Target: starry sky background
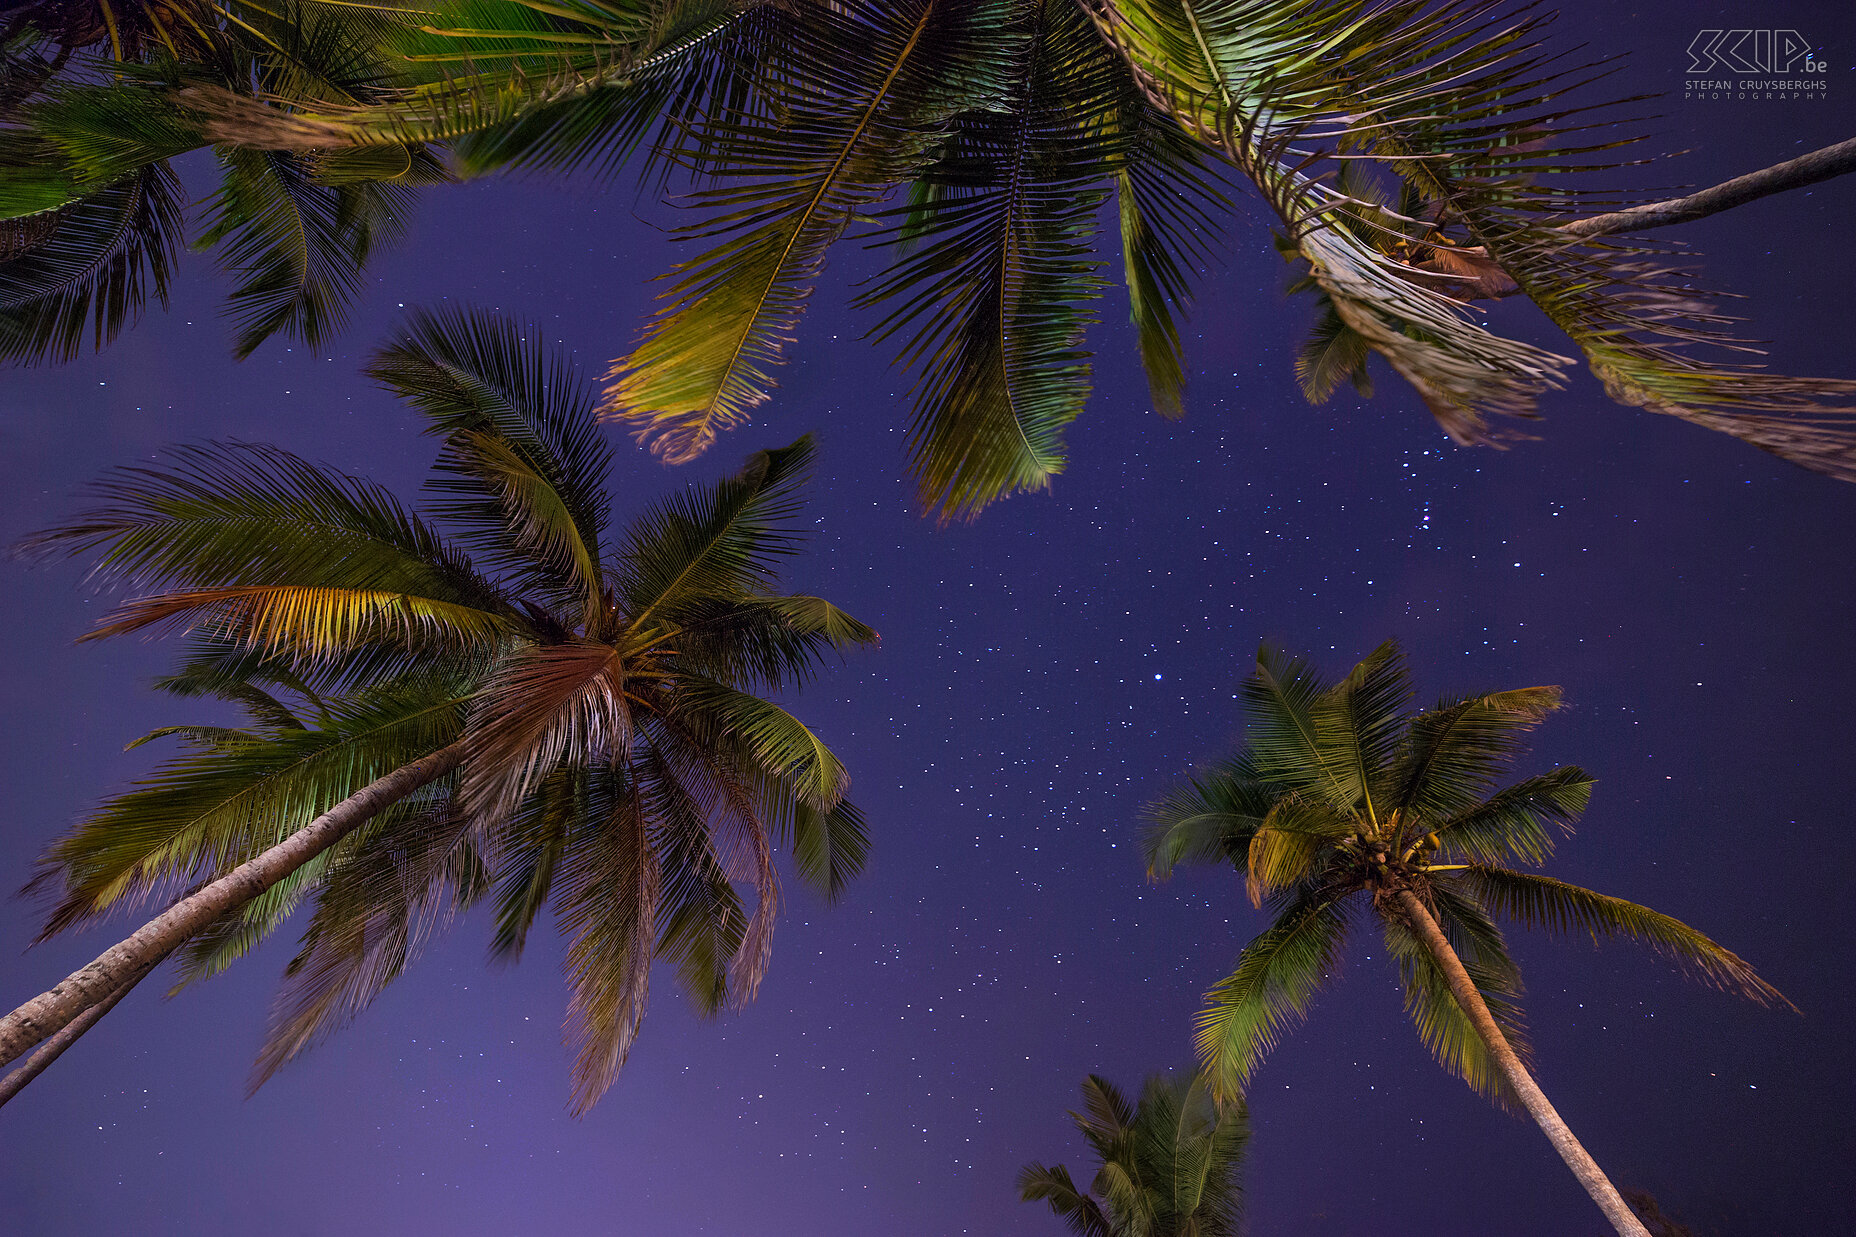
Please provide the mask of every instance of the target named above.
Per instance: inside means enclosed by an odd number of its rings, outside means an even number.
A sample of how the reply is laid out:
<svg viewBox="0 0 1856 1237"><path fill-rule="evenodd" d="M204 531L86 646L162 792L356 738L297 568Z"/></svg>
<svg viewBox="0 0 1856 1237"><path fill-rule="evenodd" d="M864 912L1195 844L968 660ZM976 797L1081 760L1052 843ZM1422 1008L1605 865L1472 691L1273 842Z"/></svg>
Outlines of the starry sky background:
<svg viewBox="0 0 1856 1237"><path fill-rule="evenodd" d="M559 948L544 935L517 970L486 969L487 921L461 921L355 1025L246 1100L243 1083L290 938L169 1003L148 983L8 1108L0 1122L0 1216L19 1234L692 1234L1059 1234L1054 1217L1016 1201L1012 1176L1030 1158L1087 1163L1064 1115L1090 1071L1123 1083L1189 1064L1191 1015L1261 921L1230 871L1147 884L1132 843L1138 806L1238 736L1237 687L1263 637L1315 655L1337 674L1389 634L1404 640L1422 693L1560 682L1573 706L1541 731L1523 773L1576 761L1600 779L1590 812L1552 871L1686 918L1755 963L1805 1014L1766 1011L1689 984L1645 952L1517 936L1543 1087L1612 1176L1717 1235L1836 1232L1856 1223L1843 1172L1853 1157L1848 835L1856 492L1714 434L1609 405L1588 379L1549 399L1541 440L1504 453L1453 448L1398 381L1312 409L1293 390L1289 353L1308 323L1258 214L1208 281L1191 328L1191 413L1177 425L1149 413L1122 300L1104 300L1096 394L1052 493L1003 502L971 527L920 520L901 477L904 385L843 302L870 258L844 246L813 303L773 404L694 467L673 472L628 449L615 476L620 509L812 429L821 436L811 547L790 577L879 627L884 644L825 676L799 707L848 762L878 843L869 872L835 908L794 885L759 1003L718 1023L694 1018L665 975L626 1074L586 1120L567 1118ZM191 261L173 302L104 354L0 383L0 534L9 542L72 511L85 481L171 442L228 436L271 441L413 494L431 455L410 414L355 373L404 302L469 301L537 319L593 368L624 349L671 254L629 192L499 180L431 194L338 343L319 356L279 342L234 365L211 270ZM1362 934L1337 985L1259 1074L1247 1177L1254 1234L1598 1234L1604 1223L1532 1125L1500 1114L1434 1066L1403 1018L1391 969ZM1705 184L1847 137L1856 118L1856 16L1825 3L1697 8L1568 5L1559 38L1631 56L1630 88L1671 90L1653 127L1681 161L1638 173L1646 183ZM10 564L4 571L0 881L16 886L45 842L158 759L125 741L199 711L146 690L168 653L148 643L72 646L102 605L75 568ZM1681 230L1715 284L1735 290L1781 371L1856 375L1849 316L1856 181L1787 194ZM1796 27L1832 54L1831 100L1747 103L1682 101L1683 49L1700 26ZM17 898L0 904L0 988L12 1003L48 986L115 938L98 932L24 952L37 912Z"/></svg>

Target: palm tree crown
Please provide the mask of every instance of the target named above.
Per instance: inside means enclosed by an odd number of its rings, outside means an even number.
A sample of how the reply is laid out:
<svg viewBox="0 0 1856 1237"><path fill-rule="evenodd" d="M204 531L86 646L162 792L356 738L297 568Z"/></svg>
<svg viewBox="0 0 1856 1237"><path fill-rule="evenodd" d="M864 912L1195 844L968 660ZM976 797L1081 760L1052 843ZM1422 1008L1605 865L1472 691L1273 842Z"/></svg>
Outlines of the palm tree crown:
<svg viewBox="0 0 1856 1237"><path fill-rule="evenodd" d="M1770 1005L1784 1001L1747 963L1692 928L1646 908L1506 865L1536 866L1551 856L1555 831L1568 831L1588 802L1592 781L1581 769L1567 765L1496 789L1498 774L1520 751L1524 734L1562 703L1558 687L1533 687L1444 700L1430 710L1409 714L1410 680L1399 648L1389 641L1331 686L1305 662L1264 649L1243 693L1251 717L1243 750L1149 806L1143 845L1151 876L1164 879L1180 863L1230 863L1244 873L1252 904L1271 906L1274 924L1245 948L1233 973L1212 989L1197 1034L1203 1064L1221 1095L1237 1094L1284 1031L1302 1019L1314 995L1331 980L1358 907L1369 907L1397 964L1414 1027L1441 1064L1487 1095L1501 1096L1501 1080L1394 899L1400 891L1414 892L1442 927L1507 1036L1521 1036L1520 977L1496 921L1503 918L1556 933L1628 937L1649 945L1704 981Z"/></svg>
<svg viewBox="0 0 1856 1237"><path fill-rule="evenodd" d="M1219 1096L1236 1096L1283 1033L1299 1022L1338 968L1344 942L1362 909L1376 923L1400 974L1406 1008L1421 1039L1441 1064L1483 1094L1529 1111L1622 1233L1639 1234L1642 1226L1561 1121L1526 1070L1520 976L1497 920L1506 919L1559 934L1628 937L1649 945L1703 981L1768 1005L1786 1003L1746 962L1685 923L1636 904L1509 866L1537 866L1552 855L1554 831L1568 830L1587 803L1592 780L1577 767L1561 767L1497 789L1498 776L1519 752L1524 734L1562 703L1557 687L1533 687L1444 700L1428 711L1407 712L1412 689L1401 652L1388 641L1332 686L1301 661L1264 649L1243 691L1250 713L1246 744L1238 753L1149 806L1144 848L1151 876L1164 879L1180 863L1230 863L1243 873L1253 905L1269 904L1274 923L1244 948L1232 973L1212 987L1197 1026L1202 1067Z"/></svg>
<svg viewBox="0 0 1856 1237"><path fill-rule="evenodd" d="M377 487L266 446L218 444L179 450L168 464L119 470L100 486L104 504L35 539L38 548L94 556L100 570L139 588L92 636L180 625L193 633L170 692L232 699L249 717L245 728L174 728L195 746L50 848L39 881L59 894L48 932L231 867L271 847L382 774L444 749L457 768L399 802L188 942L184 974L207 974L231 962L306 900L314 909L259 1060L259 1080L358 1010L398 973L434 922L484 897L496 903L495 953L514 957L545 907L567 935L577 1110L609 1087L638 1027L653 961L673 961L685 989L705 1012L751 997L766 967L778 898L774 847L785 844L801 877L834 896L861 865L867 841L840 762L800 721L761 695L802 684L827 652L873 641L876 634L822 599L778 591L778 564L798 547L792 524L810 442L758 454L737 477L647 506L625 529L610 528L606 450L592 415L592 392L518 325L479 314L418 314L369 366L374 377L418 408L441 443L428 521Z"/></svg>
<svg viewBox="0 0 1856 1237"><path fill-rule="evenodd" d="M1069 1114L1100 1166L1088 1192L1079 1188L1066 1166L1030 1162L1019 1172L1018 1184L1024 1202L1045 1201L1078 1237L1237 1237L1243 1197L1238 1173L1249 1141L1248 1118L1242 1101L1215 1105L1202 1078L1172 1079L1157 1075L1148 1079L1133 1106L1113 1084L1093 1075L1083 1083L1083 1109Z"/></svg>
<svg viewBox="0 0 1856 1237"><path fill-rule="evenodd" d="M432 173L430 147L447 146L464 175L506 169L636 175L654 193L674 182L692 213L680 237L700 248L665 274L659 311L609 373L602 408L672 461L694 457L763 403L833 245L862 226L894 255L856 298L915 379L910 451L925 507L968 516L1003 494L1045 486L1064 466L1063 433L1087 400L1091 358L1082 345L1106 278L1094 245L1112 199L1117 257L1157 411L1178 414L1186 385L1179 322L1236 212L1237 185L1255 189L1323 314L1299 371L1315 397L1377 353L1460 442L1496 441L1502 416L1529 416L1575 361L1489 329L1464 301L1524 294L1566 335L1615 400L1719 429L1832 476L1856 477L1851 380L1783 378L1744 364L1718 313L1653 250L1613 234L1673 221L1617 211L1629 197L1590 181L1627 139L1600 106L1567 102L1585 70L1551 64L1546 13L1473 1L1272 0L434 0L409 16L308 0L287 13L346 52L309 55L258 18L224 29L256 77L195 54L117 83L59 84L14 110L30 158L0 169L0 216L40 230L47 211L81 215L182 150L211 144L239 177L223 194L228 260L248 272L243 350L276 329L309 333L338 309L368 246L341 247L365 219L383 237L393 214L385 196ZM0 354L30 355L58 284L47 247L0 266ZM291 220L311 225L313 264L270 242ZM373 195L334 212L308 198L334 185ZM111 235L166 234L150 222ZM1696 354L1725 343L1723 362Z"/></svg>

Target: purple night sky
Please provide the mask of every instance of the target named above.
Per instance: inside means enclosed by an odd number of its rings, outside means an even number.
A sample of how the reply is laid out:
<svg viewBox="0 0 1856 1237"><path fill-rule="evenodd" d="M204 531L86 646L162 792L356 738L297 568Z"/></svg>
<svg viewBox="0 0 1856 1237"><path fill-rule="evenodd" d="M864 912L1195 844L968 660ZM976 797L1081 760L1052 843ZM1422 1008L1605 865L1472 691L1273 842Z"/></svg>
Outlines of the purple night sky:
<svg viewBox="0 0 1856 1237"><path fill-rule="evenodd" d="M1176 425L1151 414L1121 299L1103 301L1096 392L1053 493L1005 502L968 527L920 520L903 481L904 383L843 304L871 255L841 246L771 403L694 467L674 471L628 449L614 475L619 511L814 428L822 444L808 515L817 532L790 578L878 627L885 639L805 692L799 709L846 760L877 840L871 869L833 909L794 882L758 1004L716 1023L696 1020L665 974L626 1074L587 1119L569 1120L558 943L540 932L519 969L486 969L487 916L460 921L356 1024L246 1100L245 1074L293 934L170 1003L151 980L0 1115L0 1229L24 1235L603 1234L819 1237L1062 1233L1049 1212L1019 1203L1011 1180L1027 1159L1087 1163L1064 1114L1090 1071L1123 1083L1189 1064L1192 1014L1261 921L1230 871L1146 884L1133 842L1138 806L1237 737L1236 690L1262 637L1314 655L1338 674L1389 634L1405 641L1422 694L1560 682L1573 706L1543 729L1522 773L1576 761L1600 779L1590 811L1550 872L1685 918L1756 964L1805 1014L1768 1011L1690 984L1642 950L1557 943L1517 930L1542 1087L1620 1185L1646 1188L1704 1233L1766 1235L1856 1230L1846 1171L1855 1154L1850 866L1828 843L1850 831L1850 737L1856 730L1856 488L1806 473L1726 437L1610 405L1588 379L1547 400L1541 440L1506 452L1453 448L1409 390L1381 369L1379 396L1310 408L1294 390L1289 355L1310 320L1258 213L1203 289L1190 334L1190 414ZM385 258L348 331L322 356L277 341L235 365L211 269L192 259L173 302L100 356L0 378L0 541L69 514L85 481L173 442L226 436L273 442L413 494L432 456L410 413L355 372L404 304L471 301L537 320L596 373L631 340L672 248L629 190L496 180L428 194L410 240ZM1338 985L1259 1073L1248 1181L1251 1232L1266 1235L1598 1234L1604 1222L1532 1125L1501 1114L1433 1065L1402 1014L1393 970L1361 933ZM1663 90L1658 143L1693 154L1642 174L1644 184L1707 184L1856 132L1856 9L1808 0L1758 5L1565 5L1558 39L1631 58L1620 92ZM102 605L74 567L4 563L0 886L17 887L44 843L160 757L122 744L157 725L209 716L146 689L171 650L135 641L73 646ZM1855 177L1775 198L1670 233L1704 253L1708 284L1737 292L1780 372L1854 376ZM1684 49L1700 27L1794 27L1831 54L1829 101L1683 101ZM0 900L0 992L10 1005L48 986L116 938L97 931L27 951L38 908Z"/></svg>

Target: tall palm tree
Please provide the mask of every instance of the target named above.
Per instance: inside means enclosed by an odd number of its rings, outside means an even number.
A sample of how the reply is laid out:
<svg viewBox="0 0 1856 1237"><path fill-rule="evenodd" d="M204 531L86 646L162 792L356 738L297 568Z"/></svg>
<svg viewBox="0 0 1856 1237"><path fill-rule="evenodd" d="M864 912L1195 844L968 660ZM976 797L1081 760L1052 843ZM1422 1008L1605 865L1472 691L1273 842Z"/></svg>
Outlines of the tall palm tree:
<svg viewBox="0 0 1856 1237"><path fill-rule="evenodd" d="M1592 73L1552 62L1547 12L1474 0L848 0L438 0L380 26L394 74L366 92L313 98L282 80L256 91L198 74L76 91L28 116L46 166L92 184L116 183L143 166L142 139L98 141L99 127L181 143L363 163L444 142L462 171L631 172L652 192L675 182L692 215L681 236L701 249L666 273L660 308L634 349L613 363L602 407L670 460L691 459L763 404L832 246L852 232L894 242L894 259L856 298L915 379L910 452L925 507L970 516L1004 493L1044 487L1064 465L1063 432L1088 399L1090 359L1082 344L1105 280L1095 247L1104 203L1115 201L1121 271L1158 411L1178 414L1185 384L1179 324L1245 184L1257 192L1351 359L1376 354L1419 391L1446 431L1463 443L1497 441L1496 416L1532 416L1541 393L1564 383L1572 359L1488 329L1464 300L1524 294L1573 342L1614 399L1731 433L1812 469L1856 479L1855 381L1787 378L1744 365L1715 308L1652 247L1618 238L1856 169L1856 139L1676 202L1643 202L1593 181L1606 165L1636 161L1599 102L1569 103ZM0 218L11 181L41 174L0 172Z"/></svg>
<svg viewBox="0 0 1856 1237"><path fill-rule="evenodd" d="M1529 1073L1520 1004L1521 980L1496 919L1583 936L1623 936L1645 943L1703 981L1767 1005L1787 1003L1751 966L1692 927L1637 904L1507 866L1538 866L1552 854L1554 829L1568 829L1587 804L1592 779L1570 765L1496 789L1527 732L1562 702L1558 687L1533 687L1444 700L1430 710L1410 713L1410 677L1397 645L1388 641L1332 686L1304 662L1264 649L1243 692L1250 713L1245 747L1149 807L1144 849L1151 876L1164 879L1180 863L1230 863L1244 873L1253 905L1269 904L1275 922L1245 947L1233 972L1213 987L1197 1024L1200 1061L1217 1095L1237 1095L1281 1035L1304 1018L1313 997L1331 980L1356 911L1367 907L1396 963L1414 1028L1440 1063L1481 1092L1532 1116L1620 1234L1643 1237L1641 1223L1565 1125Z"/></svg>
<svg viewBox="0 0 1856 1237"><path fill-rule="evenodd" d="M1242 1099L1222 1105L1214 1103L1202 1077L1179 1079L1151 1076L1134 1106L1110 1082L1093 1075L1083 1083L1083 1109L1069 1114L1099 1164L1089 1192L1079 1188L1066 1166L1030 1162L1019 1172L1018 1185L1024 1202L1045 1201L1078 1237L1236 1237L1240 1229L1242 1193L1239 1172L1251 1132Z"/></svg>
<svg viewBox="0 0 1856 1237"><path fill-rule="evenodd" d="M822 599L778 591L778 564L799 547L793 519L812 448L807 440L756 455L736 477L646 506L623 530L612 529L605 479L611 460L593 419L593 393L532 328L476 313L418 313L368 366L375 379L422 411L440 444L429 522L377 487L269 447L227 443L178 450L166 464L119 469L98 486L103 504L34 539L39 550L89 556L103 574L140 589L88 638L182 626L194 633L170 691L228 697L249 713L245 728L180 728L195 746L49 849L39 883L57 893L48 933L198 881L207 882L85 969L0 1021L0 1064L15 1058L182 946L186 977L213 972L242 953L306 900L315 907L258 1061L258 1081L366 1004L400 969L435 921L484 896L497 903L496 952L515 955L544 906L567 934L576 1112L609 1087L640 1024L652 962L670 960L701 1009L750 999L767 965L778 898L774 848L785 845L800 876L834 896L861 866L867 840L840 762L800 721L762 695L803 684L828 652L873 642L875 633Z"/></svg>

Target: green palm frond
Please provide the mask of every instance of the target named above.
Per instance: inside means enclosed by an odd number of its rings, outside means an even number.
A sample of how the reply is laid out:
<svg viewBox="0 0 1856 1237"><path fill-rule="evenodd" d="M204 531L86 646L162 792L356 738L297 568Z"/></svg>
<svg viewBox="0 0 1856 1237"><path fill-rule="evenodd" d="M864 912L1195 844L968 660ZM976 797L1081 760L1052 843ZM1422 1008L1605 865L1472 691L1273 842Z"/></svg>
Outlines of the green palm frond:
<svg viewBox="0 0 1856 1237"><path fill-rule="evenodd" d="M375 825L331 859L317 882L315 910L274 1004L265 1039L254 1064L250 1085L253 1091L287 1063L353 1019L416 957L426 939L448 916L469 907L484 891L488 879L472 846L470 825L441 796L436 802Z"/></svg>
<svg viewBox="0 0 1856 1237"><path fill-rule="evenodd" d="M790 850L797 875L830 900L836 901L852 879L863 871L871 845L869 830L861 811L848 801L841 799L828 810L822 811L796 798L791 807Z"/></svg>
<svg viewBox="0 0 1856 1237"><path fill-rule="evenodd" d="M1473 1090L1513 1111L1521 1111L1485 1043L1451 991L1443 973L1424 946L1396 917L1384 916L1381 921L1388 952L1399 968L1406 1010L1422 1042L1442 1067L1467 1083ZM1505 969L1467 957L1463 959L1464 968L1507 1041L1525 1063L1529 1056L1525 1022L1519 1001L1519 978L1511 963Z"/></svg>
<svg viewBox="0 0 1856 1237"><path fill-rule="evenodd" d="M748 5L720 0L679 0L658 4L542 5L520 0L436 0L417 22L396 23L388 39L399 74L359 101L258 98L216 85L188 85L176 100L212 142L239 148L307 153L457 141L466 172L519 164L570 165L588 157L620 159L684 106L696 106L704 96L703 77L720 71L703 54L726 37ZM603 121L620 127L597 135L589 130ZM670 117L651 111L662 100L670 100Z"/></svg>
<svg viewBox="0 0 1856 1237"><path fill-rule="evenodd" d="M1596 942L1599 937L1623 936L1649 946L1690 975L1722 990L1742 995L1761 1004L1792 1006L1775 988L1759 977L1748 963L1682 921L1630 902L1539 875L1521 873L1490 865L1475 864L1451 880L1495 914L1559 935L1579 933Z"/></svg>
<svg viewBox="0 0 1856 1237"><path fill-rule="evenodd" d="M1425 275L1339 225L1349 200L1310 166L1396 117L1448 115L1465 132L1489 138L1488 117L1512 109L1501 83L1532 70L1526 55L1539 22L1502 23L1468 5L1425 6L1413 0L1373 8L1353 0L1313 7L1287 7L1264 0L1087 0L1086 7L1103 33L1121 52L1153 105L1172 114L1187 131L1216 147L1258 188L1342 321L1419 390L1445 429L1463 441L1486 441L1485 412L1530 416L1539 391L1561 383L1568 359L1492 333L1468 318L1459 303L1425 285Z"/></svg>
<svg viewBox="0 0 1856 1237"><path fill-rule="evenodd" d="M559 99L518 105L510 120L464 133L452 144L460 165L470 175L504 169L616 175L639 150L645 154L638 172L641 183L668 175L678 162L699 171L705 162L700 119L747 106L777 48L790 44L798 15L775 5L703 1L655 5L655 22L633 37L611 23L612 8L586 12L587 21L620 38L635 37L637 51L650 53L621 75L607 71L591 78L591 86ZM581 28L557 11L549 15L530 8L527 22L549 21L567 33ZM562 57L573 55L572 49L557 44L536 50ZM454 48L465 42L457 36L446 36ZM430 54L440 54L440 44L433 38ZM479 54L478 65L496 60Z"/></svg>
<svg viewBox="0 0 1856 1237"><path fill-rule="evenodd" d="M696 675L680 675L677 705L673 714L682 726L717 743L740 749L751 764L791 789L799 801L819 812L827 812L843 798L849 778L842 764L819 739L794 716L771 702Z"/></svg>
<svg viewBox="0 0 1856 1237"><path fill-rule="evenodd" d="M1324 403L1343 382L1350 382L1362 397L1370 397L1374 391L1367 364L1372 350L1366 338L1348 326L1324 292L1318 298L1317 320L1295 355L1294 372L1306 398L1312 403Z"/></svg>
<svg viewBox="0 0 1856 1237"><path fill-rule="evenodd" d="M1057 0L1017 5L1011 21L988 36L984 75L969 73L1003 96L959 114L935 164L925 172L936 191L906 215L909 250L865 289L856 303L887 310L873 332L878 339L902 338L902 361L918 372L910 445L923 505L947 518L973 515L1002 494L1044 488L1064 464L1060 433L1083 409L1091 377L1081 342L1102 283L1090 246L1099 206L1109 192L1101 170L1115 152L1115 134L1098 120L1120 97L1126 74L1072 6Z"/></svg>
<svg viewBox="0 0 1856 1237"><path fill-rule="evenodd" d="M752 894L732 955L715 954L726 961L726 972L711 997L694 986L687 987L700 1012L713 1013L724 1000L738 1008L754 998L771 958L772 938L779 902L779 882L770 840L766 782L780 782L776 772L758 768L745 742L719 737L701 726L689 726L690 714L665 709L647 716L641 729L651 758L647 769L660 787L659 802L687 804L691 821L706 829L707 844L731 881L747 887ZM704 934L713 934L715 926L703 926Z"/></svg>
<svg viewBox="0 0 1856 1237"><path fill-rule="evenodd" d="M1241 1098L1223 1106L1214 1103L1202 1077L1149 1077L1134 1105L1109 1081L1092 1075L1083 1085L1083 1108L1069 1115L1099 1163L1089 1194L1079 1189L1066 1166L1025 1165L1017 1180L1023 1201L1046 1201L1074 1232L1089 1237L1234 1237L1240 1228L1242 1192L1238 1172L1249 1138L1248 1115Z"/></svg>
<svg viewBox="0 0 1856 1237"><path fill-rule="evenodd" d="M1481 802L1501 769L1522 752L1525 734L1562 704L1561 693L1557 687L1531 687L1443 701L1411 720L1409 736L1380 796L1398 811L1433 819L1460 814Z"/></svg>
<svg viewBox="0 0 1856 1237"><path fill-rule="evenodd" d="M703 614L693 603L758 596L772 592L774 565L794 549L795 534L790 522L797 510L798 488L808 475L814 448L806 436L781 449L757 453L740 473L699 494L686 494L653 504L632 522L626 542L620 547L617 586L631 630L642 632L655 626L667 628Z"/></svg>
<svg viewBox="0 0 1856 1237"><path fill-rule="evenodd" d="M1353 830L1351 822L1334 814L1326 805L1291 795L1278 798L1251 836L1245 854L1246 886L1253 906L1261 907L1268 896L1307 882L1322 866L1335 846L1349 837Z"/></svg>
<svg viewBox="0 0 1856 1237"><path fill-rule="evenodd" d="M678 667L725 682L753 682L772 692L807 684L825 662L826 654L879 643L877 632L824 600L801 595L748 597L718 601L709 606L683 606L676 641Z"/></svg>
<svg viewBox="0 0 1856 1237"><path fill-rule="evenodd" d="M767 72L767 95L744 110L706 118L701 137L712 153L703 170L713 182L690 196L710 217L681 231L688 238L721 238L708 252L679 264L641 343L609 371L604 412L634 426L637 437L670 463L696 458L724 430L739 424L769 395L772 367L779 362L830 247L861 210L928 160L932 149L931 127L954 109L932 69L976 50L959 22L937 21L950 0L911 0L893 4L854 4L814 10L803 41L783 50L788 59Z"/></svg>
<svg viewBox="0 0 1856 1237"><path fill-rule="evenodd" d="M1065 1166L1048 1167L1034 1160L1021 1168L1015 1183L1024 1202L1044 1201L1077 1237L1117 1237L1100 1205L1077 1187Z"/></svg>
<svg viewBox="0 0 1856 1237"><path fill-rule="evenodd" d="M1196 1041L1199 1055L1215 1094L1223 1102L1241 1094L1254 1070L1287 1030L1303 1021L1316 993L1330 981L1339 963L1348 923L1345 903L1313 890L1293 898L1277 917L1272 927L1253 940L1240 955L1236 969L1209 991L1205 1008L1197 1017Z"/></svg>
<svg viewBox="0 0 1856 1237"><path fill-rule="evenodd" d="M1347 677L1320 698L1310 711L1323 766L1334 771L1332 793L1340 797L1334 805L1349 811L1357 801L1363 802L1368 819L1376 819L1383 806L1374 803L1373 790L1393 761L1407 727L1405 709L1412 695L1409 672L1403 654L1396 642L1387 641L1356 665Z"/></svg>
<svg viewBox="0 0 1856 1237"><path fill-rule="evenodd" d="M550 900L554 878L567 844L574 818L585 811L589 773L579 769L556 769L505 821L495 834L496 906L495 927L490 946L490 957L497 962L518 961L526 945L528 933Z"/></svg>
<svg viewBox="0 0 1856 1237"><path fill-rule="evenodd" d="M1479 863L1521 862L1538 865L1553 854L1553 831L1569 831L1589 801L1593 781L1582 769L1568 766L1515 783L1456 816L1434 824L1432 834L1440 857L1464 857Z"/></svg>
<svg viewBox="0 0 1856 1237"><path fill-rule="evenodd" d="M547 594L572 622L587 622L602 602L601 541L608 520L604 492L613 459L592 418L592 395L568 356L539 347L540 328L475 310L413 311L394 337L374 354L365 372L425 414L446 445L429 488L443 500L434 514L459 528L481 560L512 576L515 591Z"/></svg>
<svg viewBox="0 0 1856 1237"><path fill-rule="evenodd" d="M1239 865L1247 864L1247 845L1280 796L1280 789L1261 779L1247 753L1217 764L1205 774L1181 781L1163 797L1143 808L1142 852L1150 879L1165 880L1177 865L1226 861Z"/></svg>
<svg viewBox="0 0 1856 1237"><path fill-rule="evenodd" d="M209 749L229 747L254 742L258 737L253 732L231 727L183 724L158 727L129 742L123 749L128 751L163 738L176 738L194 747Z"/></svg>
<svg viewBox="0 0 1856 1237"><path fill-rule="evenodd" d="M1192 303L1191 271L1216 259L1218 238L1229 230L1236 209L1225 177L1204 145L1195 141L1168 116L1154 109L1128 80L1116 125L1123 150L1115 164L1115 185L1125 282L1139 349L1155 410L1169 419L1184 415L1185 365L1177 320Z"/></svg>
<svg viewBox="0 0 1856 1237"><path fill-rule="evenodd" d="M276 448L252 444L213 444L169 449L169 465L117 469L92 488L105 503L22 543L29 552L93 555L101 576L152 591L120 606L94 634L113 634L171 622L205 623L225 639L313 659L372 642L431 642L479 649L520 627L506 600L424 524L382 489L353 477L316 466Z"/></svg>
<svg viewBox="0 0 1856 1237"><path fill-rule="evenodd" d="M156 163L58 206L44 235L0 263L0 365L69 360L80 352L87 338L99 349L137 319L150 298L164 304L183 223L178 181L163 163Z"/></svg>
<svg viewBox="0 0 1856 1237"><path fill-rule="evenodd" d="M323 183L311 161L288 153L229 150L220 154L222 185L207 208L207 226L196 245L203 248L221 245L220 262L238 278L226 310L236 323L234 354L243 359L273 334L282 332L320 350L344 326L349 305L363 289L365 268L375 249L400 238L411 206L410 187L369 181Z"/></svg>
<svg viewBox="0 0 1856 1237"><path fill-rule="evenodd" d="M96 813L50 847L40 861L34 884L57 898L42 935L48 936L119 906L132 905L186 880L219 875L289 835L367 783L456 739L465 719L465 700L454 683L415 679L368 689L332 704L327 724L312 730L281 730L257 742L225 745L169 760L132 790L106 800Z"/></svg>

